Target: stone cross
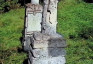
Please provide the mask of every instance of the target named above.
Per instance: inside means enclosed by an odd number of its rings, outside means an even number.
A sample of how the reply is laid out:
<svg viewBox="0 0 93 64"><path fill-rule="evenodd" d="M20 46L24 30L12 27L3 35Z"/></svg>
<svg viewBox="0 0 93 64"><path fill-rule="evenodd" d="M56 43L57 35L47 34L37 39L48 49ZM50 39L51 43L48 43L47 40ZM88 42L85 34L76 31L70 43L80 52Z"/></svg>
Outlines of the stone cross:
<svg viewBox="0 0 93 64"><path fill-rule="evenodd" d="M66 62L65 57L66 53L64 48L66 47L66 42L64 38L61 36L63 35L61 35L56 32L57 18L57 6L58 0L43 0L43 6L39 4L39 0L31 0L31 3L27 4L26 7L25 20L24 25L26 26L24 26L23 47L24 51L28 52L28 64L65 64Z"/></svg>

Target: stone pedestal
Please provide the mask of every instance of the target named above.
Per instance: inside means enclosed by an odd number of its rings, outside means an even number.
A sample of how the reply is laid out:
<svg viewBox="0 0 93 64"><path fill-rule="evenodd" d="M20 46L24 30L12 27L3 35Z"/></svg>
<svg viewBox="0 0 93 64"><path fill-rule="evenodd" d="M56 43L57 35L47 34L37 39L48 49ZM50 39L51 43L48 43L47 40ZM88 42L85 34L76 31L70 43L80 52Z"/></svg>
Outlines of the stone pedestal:
<svg viewBox="0 0 93 64"><path fill-rule="evenodd" d="M40 32L36 32L32 34L34 35L31 37L31 41L29 55L29 61L28 59L29 64L65 64L66 62L65 58L66 52L64 48L65 46L66 48L66 45L65 40L61 37L52 37L46 34L38 33Z"/></svg>

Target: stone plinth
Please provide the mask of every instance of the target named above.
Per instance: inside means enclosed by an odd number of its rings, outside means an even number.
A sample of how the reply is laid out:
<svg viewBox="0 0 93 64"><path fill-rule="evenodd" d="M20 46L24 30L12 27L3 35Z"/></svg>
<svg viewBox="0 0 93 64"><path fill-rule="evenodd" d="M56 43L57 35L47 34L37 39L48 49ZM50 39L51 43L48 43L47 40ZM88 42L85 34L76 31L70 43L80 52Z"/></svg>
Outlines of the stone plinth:
<svg viewBox="0 0 93 64"><path fill-rule="evenodd" d="M46 34L38 33L40 32L35 32L34 34L33 32L33 37L31 38L31 42L29 54L29 61L28 59L29 64L65 64L66 62L65 58L66 52L64 48L66 47L65 40L61 37L57 38L59 37L54 37L54 39L52 35L52 37Z"/></svg>
<svg viewBox="0 0 93 64"><path fill-rule="evenodd" d="M35 32L34 37L34 41L33 39L34 42L32 44L34 49L35 48L50 48L57 47L62 48L63 46L63 49L66 45L65 41L66 43L65 39L62 39L62 37L57 38L59 37L54 38L48 35L39 33L37 35Z"/></svg>

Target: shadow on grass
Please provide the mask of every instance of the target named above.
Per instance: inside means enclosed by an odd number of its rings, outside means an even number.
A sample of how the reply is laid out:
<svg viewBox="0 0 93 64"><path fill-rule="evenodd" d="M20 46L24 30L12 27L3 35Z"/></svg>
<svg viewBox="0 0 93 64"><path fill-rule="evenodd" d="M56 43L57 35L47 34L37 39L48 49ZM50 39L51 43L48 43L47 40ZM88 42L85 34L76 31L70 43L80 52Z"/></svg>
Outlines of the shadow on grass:
<svg viewBox="0 0 93 64"><path fill-rule="evenodd" d="M28 64L28 59L25 59L23 62L23 64Z"/></svg>
<svg viewBox="0 0 93 64"><path fill-rule="evenodd" d="M27 54L28 53L24 51L23 48L18 48L17 51L18 53L22 53L23 52ZM28 58L24 60L23 63L24 64L28 64Z"/></svg>
<svg viewBox="0 0 93 64"><path fill-rule="evenodd" d="M93 0L83 0L87 3L93 3Z"/></svg>
<svg viewBox="0 0 93 64"><path fill-rule="evenodd" d="M19 48L17 49L18 53L22 53L23 52L27 54L28 53L24 51L23 46L21 47L23 48ZM23 63L24 64L28 64L28 58L24 60ZM21 44L22 44L23 38L24 37L20 37L19 39ZM23 35L23 32L22 33Z"/></svg>

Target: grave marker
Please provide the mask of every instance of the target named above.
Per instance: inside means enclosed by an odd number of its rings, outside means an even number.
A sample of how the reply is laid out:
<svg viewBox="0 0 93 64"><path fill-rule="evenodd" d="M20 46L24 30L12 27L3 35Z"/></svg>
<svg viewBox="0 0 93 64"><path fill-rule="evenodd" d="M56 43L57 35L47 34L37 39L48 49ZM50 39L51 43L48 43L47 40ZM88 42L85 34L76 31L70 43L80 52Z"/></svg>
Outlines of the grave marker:
<svg viewBox="0 0 93 64"><path fill-rule="evenodd" d="M66 42L64 38L59 34L56 32L57 18L57 6L58 0L43 0L44 2L43 6L42 7L39 3L39 0L31 0L31 3L27 4L26 7L26 18L25 22L24 33L23 46L24 50L28 52L28 64L65 64L66 62L65 58L66 52L64 48L66 47Z"/></svg>

